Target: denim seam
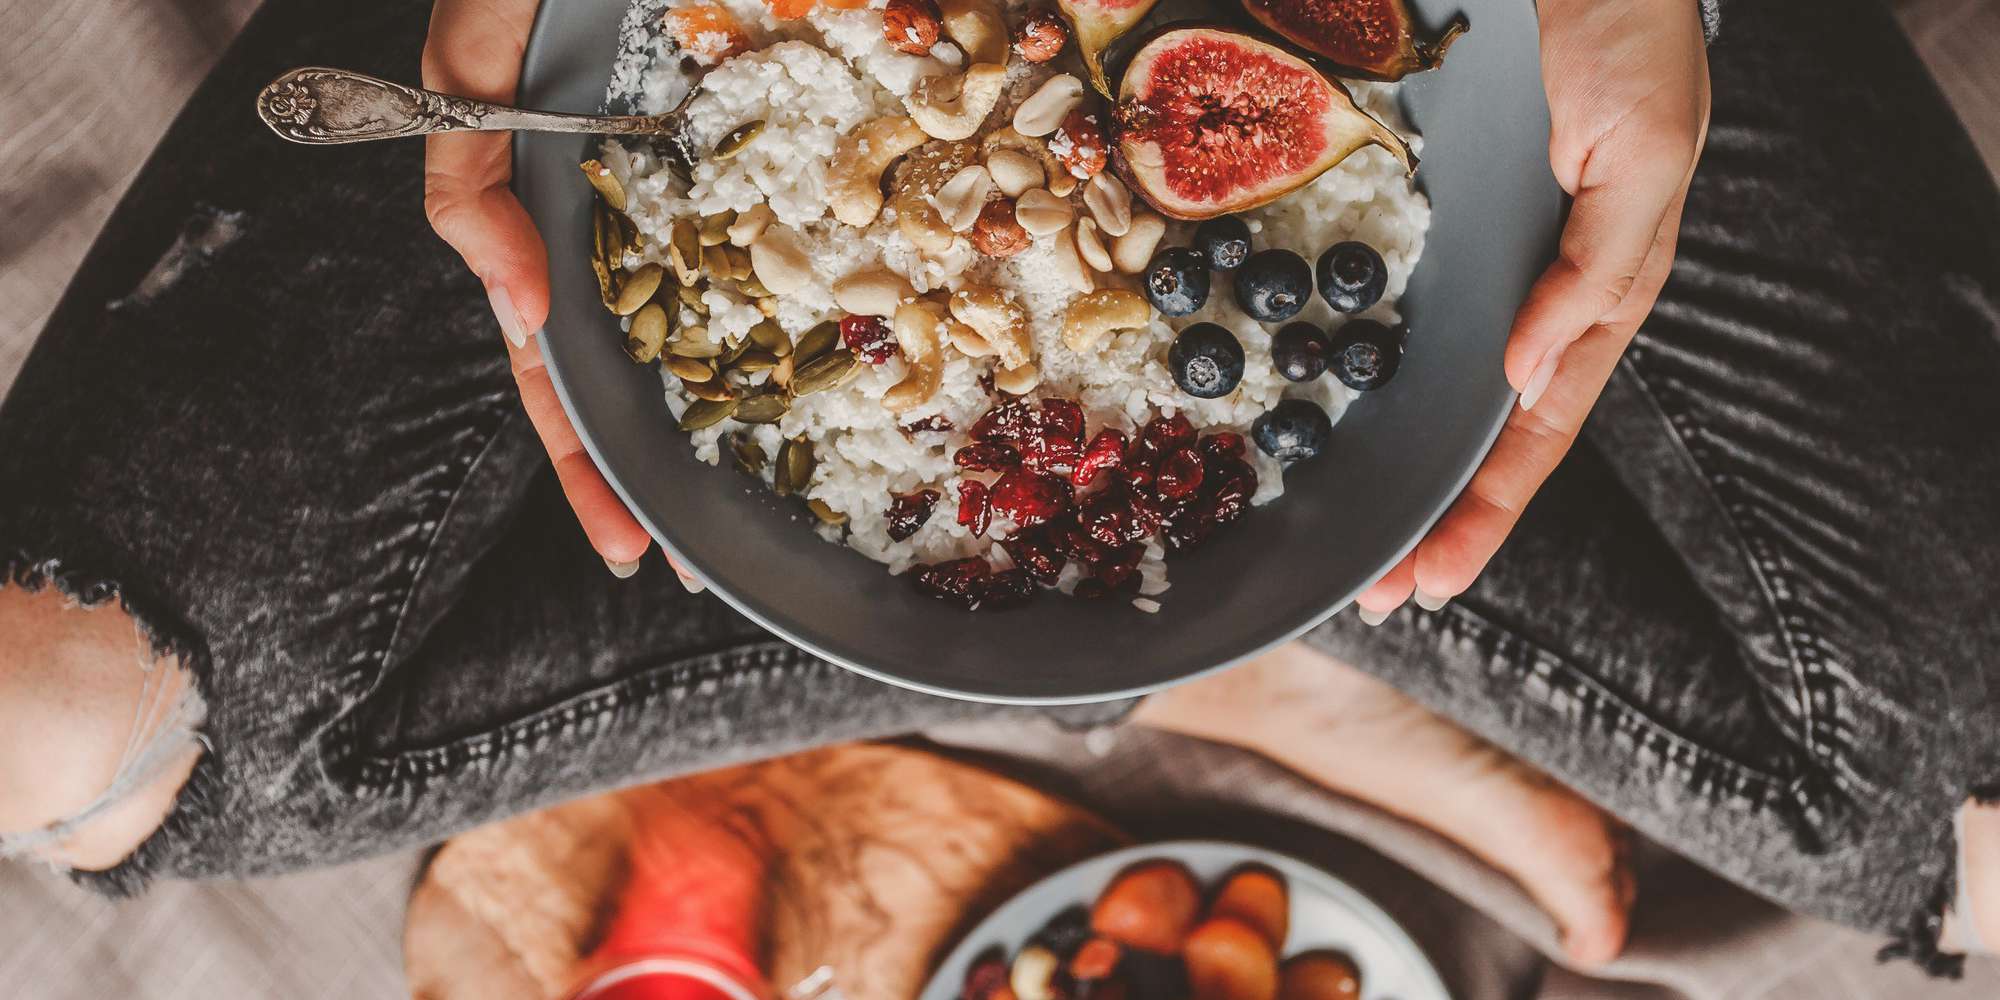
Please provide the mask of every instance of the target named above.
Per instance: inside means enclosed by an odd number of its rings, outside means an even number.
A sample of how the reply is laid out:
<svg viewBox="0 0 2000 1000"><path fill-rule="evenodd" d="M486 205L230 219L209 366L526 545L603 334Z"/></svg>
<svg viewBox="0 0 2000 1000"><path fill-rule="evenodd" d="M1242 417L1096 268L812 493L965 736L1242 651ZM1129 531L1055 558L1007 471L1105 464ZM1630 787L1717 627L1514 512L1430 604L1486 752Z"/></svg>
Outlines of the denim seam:
<svg viewBox="0 0 2000 1000"><path fill-rule="evenodd" d="M1724 487L1729 478L1703 459L1706 449L1686 429L1696 420L1690 409L1671 406L1669 394L1654 386L1639 369L1637 351L1625 366L1645 400L1653 407L1673 444L1682 452L1736 537L1736 546L1758 587L1784 646L1791 673L1805 751L1817 773L1812 776L1844 789L1847 783L1839 767L1843 749L1839 731L1842 724L1835 710L1841 681L1816 661L1822 642L1816 630L1810 629L1806 615L1785 597L1787 576L1771 553L1773 548L1766 534L1747 517L1747 501L1731 500ZM1800 793L1822 801L1820 793L1802 787ZM1822 688L1828 692L1823 704L1818 696Z"/></svg>
<svg viewBox="0 0 2000 1000"><path fill-rule="evenodd" d="M782 641L764 640L685 657L571 696L475 734L426 747L371 756L353 761L348 788L358 794L373 796L400 795L473 761L503 759L519 748L558 733L595 727L622 713L644 709L665 700L678 700L704 685L723 683L734 686L760 684L792 674L805 676L831 669L830 665Z"/></svg>
<svg viewBox="0 0 2000 1000"><path fill-rule="evenodd" d="M1451 618L1451 627L1485 635L1503 655L1512 655L1527 671L1542 667L1588 693L1592 708L1611 716L1613 723L1631 732L1662 741L1668 748L1659 752L1664 762L1682 772L1682 778L1693 777L1693 762L1698 762L1732 778L1730 784L1755 805L1762 806L1783 795L1787 779L1712 749L1680 733L1637 708L1557 652L1498 625L1456 600L1441 609Z"/></svg>

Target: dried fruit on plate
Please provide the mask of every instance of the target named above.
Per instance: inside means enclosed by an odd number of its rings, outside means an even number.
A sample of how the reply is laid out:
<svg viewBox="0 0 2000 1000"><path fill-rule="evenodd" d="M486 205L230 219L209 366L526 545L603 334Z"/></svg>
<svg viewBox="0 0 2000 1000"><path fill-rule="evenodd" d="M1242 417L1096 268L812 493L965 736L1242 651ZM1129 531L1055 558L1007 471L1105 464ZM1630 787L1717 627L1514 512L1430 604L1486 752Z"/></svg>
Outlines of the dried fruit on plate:
<svg viewBox="0 0 2000 1000"><path fill-rule="evenodd" d="M1227 918L1213 918L1196 927L1187 937L1182 954L1193 994L1205 1000L1276 1000L1279 982L1277 957L1273 948L1257 930L1239 921Z"/></svg>
<svg viewBox="0 0 2000 1000"><path fill-rule="evenodd" d="M1361 993L1361 973L1351 959L1335 952L1311 952L1288 959L1282 967L1279 994L1280 1000L1359 1000Z"/></svg>
<svg viewBox="0 0 2000 1000"><path fill-rule="evenodd" d="M1099 897L1092 911L1092 928L1097 934L1130 947L1165 954L1178 952L1198 917L1200 906L1200 891L1192 875L1178 862L1160 860L1139 863L1120 873Z"/></svg>
<svg viewBox="0 0 2000 1000"><path fill-rule="evenodd" d="M712 65L748 49L749 37L735 17L724 7L718 4L698 4L670 9L664 16L667 33L681 50L702 63Z"/></svg>
<svg viewBox="0 0 2000 1000"><path fill-rule="evenodd" d="M1136 51L1122 80L1116 111L1118 147L1130 187L1163 214L1179 219L1206 219L1267 204L1308 183L1365 145L1382 146L1413 172L1416 159L1402 139L1358 107L1340 84L1303 59L1269 42L1223 28L1189 27L1164 30Z"/></svg>
<svg viewBox="0 0 2000 1000"><path fill-rule="evenodd" d="M1349 74L1385 81L1398 80L1408 74L1438 67L1451 44L1470 27L1463 15L1457 16L1436 39L1420 38L1406 0L1241 0L1242 7L1251 17L1285 39L1338 65Z"/></svg>
<svg viewBox="0 0 2000 1000"><path fill-rule="evenodd" d="M1238 920L1260 932L1274 949L1282 948L1288 933L1290 905L1285 883L1275 872L1261 868L1246 868L1234 874L1225 881L1210 908L1210 917L1226 917Z"/></svg>
<svg viewBox="0 0 2000 1000"><path fill-rule="evenodd" d="M1102 67L1103 53L1113 42L1136 26L1151 10L1158 0L1058 0L1059 9L1069 21L1093 84L1101 93L1111 97L1112 93Z"/></svg>
<svg viewBox="0 0 2000 1000"><path fill-rule="evenodd" d="M802 18L816 6L818 0L766 0L766 4L770 7L772 14L780 20L793 20Z"/></svg>

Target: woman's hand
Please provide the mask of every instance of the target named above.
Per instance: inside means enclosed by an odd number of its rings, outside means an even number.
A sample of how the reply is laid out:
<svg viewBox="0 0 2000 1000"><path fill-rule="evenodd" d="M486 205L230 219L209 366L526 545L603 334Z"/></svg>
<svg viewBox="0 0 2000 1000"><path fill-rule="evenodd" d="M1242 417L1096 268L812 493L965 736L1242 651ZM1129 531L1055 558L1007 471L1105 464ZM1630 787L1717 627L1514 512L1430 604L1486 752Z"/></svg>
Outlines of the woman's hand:
<svg viewBox="0 0 2000 1000"><path fill-rule="evenodd" d="M1375 624L1414 594L1419 605L1433 611L1470 586L1512 529L1526 505L1568 450L1619 358L1651 308L1670 270L1687 189L1708 128L1709 88L1705 45L1697 0L1542 0L1539 6L1542 65L1552 118L1551 163L1557 180L1574 198L1556 262L1538 280L1515 318L1504 360L1506 378L1522 395L1489 455L1453 505L1412 554L1357 598L1363 620Z"/></svg>
<svg viewBox="0 0 2000 1000"><path fill-rule="evenodd" d="M554 464L562 488L594 548L618 577L632 576L651 539L598 471L558 400L535 338L548 316L549 290L546 249L528 214L511 191L511 138L506 133L456 133L429 136L426 165L426 213L436 232L458 252L484 285L507 346L524 406ZM424 86L457 95L508 103L514 100L524 49L540 0L437 0L422 61ZM693 577L675 567L691 590L701 587Z"/></svg>

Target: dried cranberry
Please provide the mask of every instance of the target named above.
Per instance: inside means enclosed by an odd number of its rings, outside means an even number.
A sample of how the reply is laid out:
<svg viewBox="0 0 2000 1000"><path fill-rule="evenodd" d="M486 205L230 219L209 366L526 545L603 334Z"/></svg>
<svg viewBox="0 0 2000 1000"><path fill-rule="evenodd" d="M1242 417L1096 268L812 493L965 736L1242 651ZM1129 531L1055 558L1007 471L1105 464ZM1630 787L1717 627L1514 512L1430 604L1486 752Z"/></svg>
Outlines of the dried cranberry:
<svg viewBox="0 0 2000 1000"><path fill-rule="evenodd" d="M1114 428L1103 428L1093 437L1073 473L1073 482L1078 488L1087 487L1104 471L1117 468L1123 464L1126 442L1125 434Z"/></svg>
<svg viewBox="0 0 2000 1000"><path fill-rule="evenodd" d="M969 610L977 609L985 597L987 582L991 576L990 568L983 558L975 556L947 562L922 566L913 576L919 590L938 598L956 603Z"/></svg>
<svg viewBox="0 0 2000 1000"><path fill-rule="evenodd" d="M1228 524L1242 517L1250 508L1250 498L1255 492L1257 480L1255 471L1241 460L1230 460L1226 463L1219 463L1218 467L1211 475L1216 478L1205 514L1206 519L1214 526Z"/></svg>
<svg viewBox="0 0 2000 1000"><path fill-rule="evenodd" d="M1019 442L1034 430L1037 422L1037 412L1031 404L1017 397L1010 397L1002 401L980 418L973 426L970 434L976 441L988 442L992 441Z"/></svg>
<svg viewBox="0 0 2000 1000"><path fill-rule="evenodd" d="M990 524L991 511L988 502L989 489L987 484L979 480L965 479L959 485L959 496L956 521L960 525L969 527L975 536L984 535Z"/></svg>
<svg viewBox="0 0 2000 1000"><path fill-rule="evenodd" d="M991 487L990 504L995 513L1008 517L1018 526L1028 527L1054 519L1072 505L1072 494L1068 481L1050 475L1017 468L1007 473Z"/></svg>
<svg viewBox="0 0 2000 1000"><path fill-rule="evenodd" d="M1153 482L1156 468L1164 453L1152 440L1142 434L1127 448L1122 465L1123 474L1136 487L1149 487Z"/></svg>
<svg viewBox="0 0 2000 1000"><path fill-rule="evenodd" d="M932 432L943 432L953 430L954 426L951 420L941 414L936 414L908 424L902 425L901 429L907 433Z"/></svg>
<svg viewBox="0 0 2000 1000"><path fill-rule="evenodd" d="M1162 496L1179 498L1194 494L1200 488L1204 474L1204 463L1201 454L1191 447L1183 447L1170 454L1156 471L1155 487Z"/></svg>
<svg viewBox="0 0 2000 1000"><path fill-rule="evenodd" d="M1010 966L997 948L991 953L982 955L968 971L960 996L961 1000L988 1000L1002 987L1009 984Z"/></svg>
<svg viewBox="0 0 2000 1000"><path fill-rule="evenodd" d="M1094 567L1093 577L1111 590L1129 589L1136 590L1140 582L1138 567L1144 556L1144 546L1131 544L1113 550L1107 558Z"/></svg>
<svg viewBox="0 0 2000 1000"><path fill-rule="evenodd" d="M842 342L856 357L867 364L876 365L883 364L896 354L897 348L889 325L880 317L869 315L851 314L844 317L839 324Z"/></svg>
<svg viewBox="0 0 2000 1000"><path fill-rule="evenodd" d="M1067 557L1092 562L1104 559L1106 551L1105 547L1094 540L1083 526L1075 519L1065 519L1049 525L1049 535L1057 552Z"/></svg>
<svg viewBox="0 0 2000 1000"><path fill-rule="evenodd" d="M1201 439L1201 448L1205 455L1215 458L1235 458L1243 455L1245 444L1241 435L1231 432L1220 432Z"/></svg>
<svg viewBox="0 0 2000 1000"><path fill-rule="evenodd" d="M982 441L961 448L953 456L954 464L963 469L974 471L1000 471L1020 465L1022 460L1021 452L1011 445L995 441Z"/></svg>
<svg viewBox="0 0 2000 1000"><path fill-rule="evenodd" d="M1081 442L1085 425L1083 412L1078 404L1071 400L1051 398L1042 400L1039 424L1051 434Z"/></svg>
<svg viewBox="0 0 2000 1000"><path fill-rule="evenodd" d="M1201 544L1208 536L1213 526L1204 516L1205 509L1199 504L1186 504L1169 509L1162 518L1160 532L1170 552L1184 552Z"/></svg>
<svg viewBox="0 0 2000 1000"><path fill-rule="evenodd" d="M915 534L929 519L941 496L938 490L925 488L905 494L892 494L892 502L885 514L888 521L888 533L893 540L903 541Z"/></svg>
<svg viewBox="0 0 2000 1000"><path fill-rule="evenodd" d="M982 608L988 610L1002 610L1021 606L1029 602L1035 595L1037 588L1036 581L1024 570L1018 567L992 574L986 582Z"/></svg>
<svg viewBox="0 0 2000 1000"><path fill-rule="evenodd" d="M1096 599L1104 597L1109 591L1103 582L1091 576L1079 581L1073 591L1073 596L1083 599Z"/></svg>
<svg viewBox="0 0 2000 1000"><path fill-rule="evenodd" d="M1077 440L1065 437L1053 437L1042 433L1030 434L1023 443L1022 464L1029 469L1067 478L1073 475L1076 467L1082 456L1082 446Z"/></svg>
<svg viewBox="0 0 2000 1000"><path fill-rule="evenodd" d="M1184 415L1178 414L1171 417L1157 417L1148 423L1142 433L1143 438L1150 442L1164 454L1196 442L1196 432Z"/></svg>
<svg viewBox="0 0 2000 1000"><path fill-rule="evenodd" d="M1115 547L1138 541L1152 532L1147 519L1134 511L1134 492L1122 482L1115 483L1086 499L1078 515L1078 523L1082 525L1091 539L1104 546Z"/></svg>
<svg viewBox="0 0 2000 1000"><path fill-rule="evenodd" d="M1040 583L1053 585L1068 560L1064 553L1058 550L1048 526L1021 531L999 543L1018 567Z"/></svg>

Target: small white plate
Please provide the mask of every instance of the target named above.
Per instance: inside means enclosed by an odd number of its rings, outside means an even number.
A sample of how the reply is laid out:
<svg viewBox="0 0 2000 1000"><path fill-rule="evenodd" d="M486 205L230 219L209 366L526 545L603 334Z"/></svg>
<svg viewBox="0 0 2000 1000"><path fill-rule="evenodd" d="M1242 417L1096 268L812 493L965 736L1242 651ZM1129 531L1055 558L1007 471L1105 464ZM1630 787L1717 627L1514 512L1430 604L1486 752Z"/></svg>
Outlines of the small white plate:
<svg viewBox="0 0 2000 1000"><path fill-rule="evenodd" d="M1346 953L1361 970L1363 1000L1451 1000L1447 989L1426 956L1399 924L1361 893L1333 875L1285 855L1252 846L1219 841L1190 840L1145 844L1098 856L1054 873L1019 893L978 923L951 952L921 992L921 1000L956 1000L973 959L999 946L1011 956L1052 917L1071 906L1090 906L1119 871L1140 861L1166 859L1183 863L1207 891L1216 887L1222 877L1247 863L1266 866L1284 877L1289 890L1290 926L1282 957L1323 949Z"/></svg>

